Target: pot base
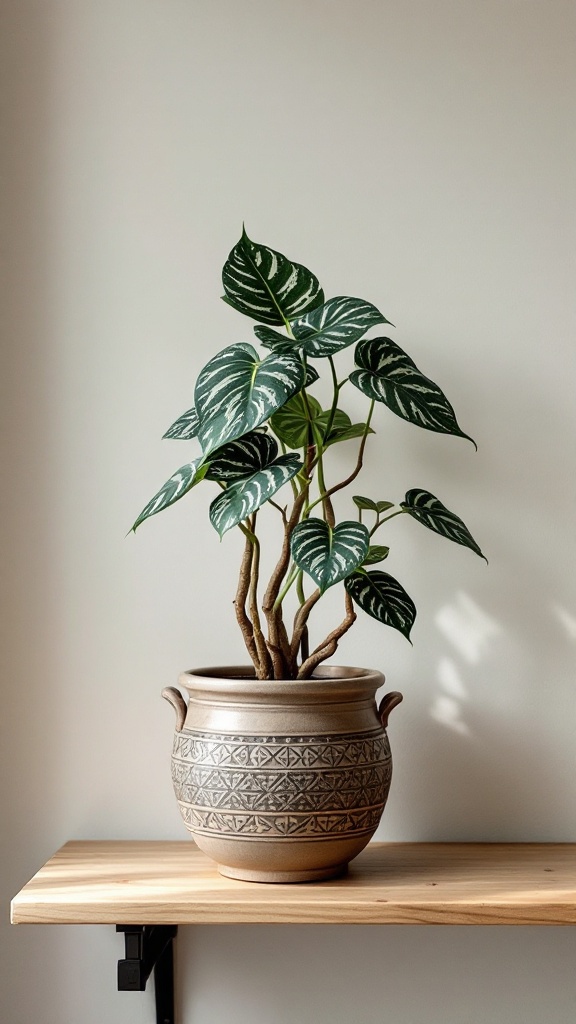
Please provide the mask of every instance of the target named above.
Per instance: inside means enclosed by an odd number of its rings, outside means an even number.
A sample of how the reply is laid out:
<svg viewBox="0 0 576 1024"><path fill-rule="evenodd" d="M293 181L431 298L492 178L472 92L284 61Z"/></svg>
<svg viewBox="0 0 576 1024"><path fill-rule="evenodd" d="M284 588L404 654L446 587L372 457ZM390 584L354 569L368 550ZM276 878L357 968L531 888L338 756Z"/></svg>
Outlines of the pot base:
<svg viewBox="0 0 576 1024"><path fill-rule="evenodd" d="M217 864L218 872L223 876L244 881L273 884L279 884L309 882L321 881L341 876L346 873L348 866L346 862L326 868L322 868L288 871L276 871L254 870Z"/></svg>

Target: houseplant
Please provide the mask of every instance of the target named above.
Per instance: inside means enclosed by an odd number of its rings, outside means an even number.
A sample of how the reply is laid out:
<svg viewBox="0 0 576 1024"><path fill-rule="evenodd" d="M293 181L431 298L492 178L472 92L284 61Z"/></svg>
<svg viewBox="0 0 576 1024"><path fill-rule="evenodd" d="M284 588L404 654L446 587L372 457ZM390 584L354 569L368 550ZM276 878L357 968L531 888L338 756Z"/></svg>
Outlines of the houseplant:
<svg viewBox="0 0 576 1024"><path fill-rule="evenodd" d="M141 511L132 530L200 485L217 487L209 508L210 521L221 538L234 527L243 533L244 547L235 599L235 615L252 665L185 672L179 681L189 694L188 706L174 687L164 691L177 713L172 777L184 819L199 845L214 857L223 873L254 880L298 881L335 875L366 844L376 828L387 797L392 766L385 728L390 709L403 698L389 693L376 712L375 693L385 680L378 672L325 665L356 618L356 607L409 638L417 609L396 578L374 567L387 559L389 547L373 540L391 519L402 514L484 557L462 520L425 489L410 489L400 503L354 493L376 407L383 404L408 422L429 430L466 438L445 395L389 336L366 336L373 327L392 324L368 301L342 296L326 300L318 279L305 267L266 246L252 242L244 231L223 267L224 301L255 322L253 334L264 350L260 355L251 343L234 343L215 355L200 372L194 391L194 404L173 423L164 437L196 444L196 455L175 473ZM308 634L315 606L333 585L343 589L344 617L317 643ZM279 523L279 544L272 576L262 584L258 515L264 507ZM342 481L329 481L329 458L336 444L355 445L355 465ZM365 421L354 424L342 406L343 391L350 386L368 399ZM354 518L336 522L332 497L349 487ZM312 391L322 372L331 383L332 399L324 409ZM335 357L354 347L354 369L342 376ZM286 618L290 601L295 607L291 627Z"/></svg>

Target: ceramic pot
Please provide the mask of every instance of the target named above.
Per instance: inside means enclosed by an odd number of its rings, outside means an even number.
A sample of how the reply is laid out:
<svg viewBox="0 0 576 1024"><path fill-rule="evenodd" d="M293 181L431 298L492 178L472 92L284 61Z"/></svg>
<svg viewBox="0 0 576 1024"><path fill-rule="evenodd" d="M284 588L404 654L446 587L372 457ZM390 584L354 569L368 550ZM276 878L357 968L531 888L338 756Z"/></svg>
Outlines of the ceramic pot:
<svg viewBox="0 0 576 1024"><path fill-rule="evenodd" d="M388 796L392 766L386 726L390 710L403 699L400 693L387 694L376 709L375 693L385 683L382 673L365 669L319 666L312 681L256 681L252 671L244 667L208 668L182 673L178 683L189 693L187 706L179 690L169 687L162 692L176 710L177 719L172 758L173 783L183 820L200 848L214 860L223 875L244 880L268 882L298 882L325 879L344 872L347 863L363 849L376 830Z"/></svg>

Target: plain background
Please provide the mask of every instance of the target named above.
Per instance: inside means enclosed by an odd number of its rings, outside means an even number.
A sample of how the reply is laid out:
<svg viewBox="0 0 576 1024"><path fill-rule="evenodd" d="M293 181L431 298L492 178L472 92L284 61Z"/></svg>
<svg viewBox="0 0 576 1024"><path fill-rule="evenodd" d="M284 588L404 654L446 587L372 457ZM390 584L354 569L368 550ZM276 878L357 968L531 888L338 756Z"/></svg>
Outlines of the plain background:
<svg viewBox="0 0 576 1024"><path fill-rule="evenodd" d="M575 841L574 658L576 648L574 204L576 8L571 0L412 0L350 3L341 0L2 0L3 367L2 372L2 743L2 1020L7 1024L151 1024L152 994L115 993L115 961L123 946L111 928L11 928L6 924L8 899L67 838L185 838L168 778L173 714L159 694L183 668L243 657L231 607L239 542L230 535L220 544L207 519L207 491L197 491L126 539L137 512L192 450L159 437L190 403L195 375L216 350L251 337L251 324L220 302L220 269L245 220L249 234L313 268L329 294L356 294L377 304L396 326L394 337L447 393L464 428L479 444L421 431L380 408L360 492L398 501L409 487L427 487L465 520L491 564L403 519L390 524L390 566L419 606L413 645L364 616L343 644L337 660L381 668L406 701L390 720L396 779L378 838L393 840ZM178 972L184 1024L325 1024L353 1020L359 1024L569 1024L576 999L576 941L573 929L309 928L269 927L182 929ZM329 598L315 628L326 631L339 604ZM353 447L339 453L334 474L352 465ZM362 398L349 393L347 409L360 416Z"/></svg>

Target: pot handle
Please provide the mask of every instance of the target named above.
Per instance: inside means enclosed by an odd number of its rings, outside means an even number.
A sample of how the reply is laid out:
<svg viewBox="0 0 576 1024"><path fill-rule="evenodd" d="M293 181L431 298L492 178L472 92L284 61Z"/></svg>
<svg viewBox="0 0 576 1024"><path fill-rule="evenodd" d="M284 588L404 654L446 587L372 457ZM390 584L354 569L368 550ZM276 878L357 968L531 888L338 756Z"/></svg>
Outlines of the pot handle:
<svg viewBox="0 0 576 1024"><path fill-rule="evenodd" d="M162 690L161 694L172 706L176 713L176 732L181 732L185 721L187 710L187 706L179 690L174 687L167 687Z"/></svg>
<svg viewBox="0 0 576 1024"><path fill-rule="evenodd" d="M393 691L384 696L381 701L378 708L378 716L384 729L387 729L388 720L391 712L395 707L401 703L403 699L403 695L397 691Z"/></svg>

